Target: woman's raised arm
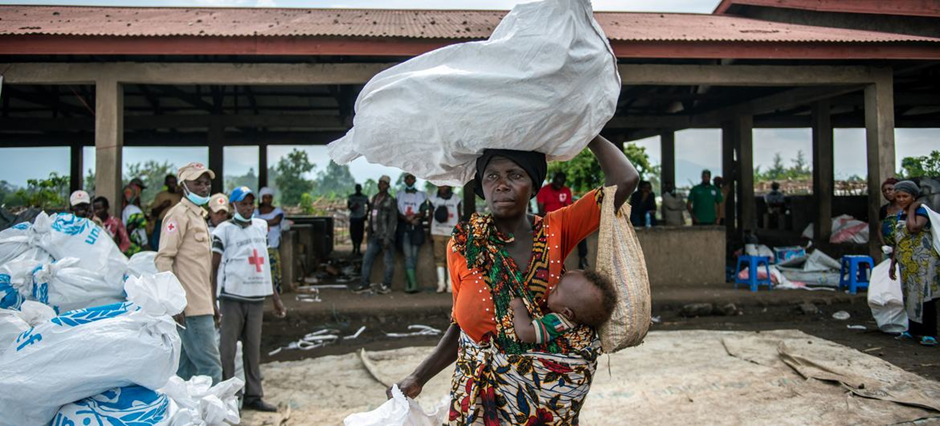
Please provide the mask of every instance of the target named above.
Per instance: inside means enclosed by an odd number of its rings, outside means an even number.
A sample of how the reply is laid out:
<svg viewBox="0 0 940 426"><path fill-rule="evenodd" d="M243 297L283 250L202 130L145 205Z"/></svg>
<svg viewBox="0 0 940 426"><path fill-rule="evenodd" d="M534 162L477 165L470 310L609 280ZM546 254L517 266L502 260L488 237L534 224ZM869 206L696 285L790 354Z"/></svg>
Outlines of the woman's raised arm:
<svg viewBox="0 0 940 426"><path fill-rule="evenodd" d="M625 203L638 186L639 180L639 175L636 169L627 158L623 151L611 142L599 135L590 142L588 146L597 159L604 174L605 178L605 186L610 186L614 185L618 186L615 198L615 208L618 209Z"/></svg>
<svg viewBox="0 0 940 426"><path fill-rule="evenodd" d="M456 361L458 354L458 342L460 334L460 327L455 324L451 324L449 328L446 330L437 346L430 356L423 361L408 377L398 383L399 387L405 395L412 398L416 398L421 392L424 385L431 379L452 363ZM386 391L388 399L392 399L391 388Z"/></svg>

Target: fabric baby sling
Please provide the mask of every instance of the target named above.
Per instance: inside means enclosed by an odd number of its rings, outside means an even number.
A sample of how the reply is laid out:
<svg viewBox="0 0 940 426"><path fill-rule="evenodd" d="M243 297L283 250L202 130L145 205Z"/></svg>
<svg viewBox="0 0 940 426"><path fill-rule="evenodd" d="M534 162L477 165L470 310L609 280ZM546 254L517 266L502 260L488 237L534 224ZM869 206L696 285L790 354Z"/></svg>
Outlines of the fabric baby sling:
<svg viewBox="0 0 940 426"><path fill-rule="evenodd" d="M650 288L645 259L635 231L629 220L632 206L625 202L619 211L615 211L614 203L617 186L605 187L600 220L596 266L596 272L609 279L614 286L617 296L617 302L610 319L598 329L603 350L607 354L641 344L649 329L651 322L651 301Z"/></svg>

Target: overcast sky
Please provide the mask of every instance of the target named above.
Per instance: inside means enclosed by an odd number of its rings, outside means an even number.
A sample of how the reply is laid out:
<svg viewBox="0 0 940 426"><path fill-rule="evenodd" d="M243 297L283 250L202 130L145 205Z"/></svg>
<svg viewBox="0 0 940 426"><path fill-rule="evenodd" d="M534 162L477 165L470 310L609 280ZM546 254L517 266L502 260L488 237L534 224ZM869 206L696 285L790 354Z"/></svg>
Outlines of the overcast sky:
<svg viewBox="0 0 940 426"><path fill-rule="evenodd" d="M197 0L193 1L171 0L69 0L47 1L25 0L0 0L0 4L51 4L74 5L143 6L285 7L320 8L392 8L507 9L524 1L501 0L350 0L336 1L314 0ZM677 181L681 186L696 181L702 168L710 168L717 176L721 171L720 130L682 130L676 135ZM6 165L0 168L0 179L24 186L27 179L48 176L49 172L68 173L68 148L12 148L0 150L0 156ZM810 129L756 129L754 135L754 164L765 169L771 165L774 155L779 152L788 166L801 149L807 159L811 159ZM835 134L835 173L837 178L866 175L866 159L864 146L864 129L836 129ZM642 11L711 13L719 0L597 0L593 2L595 10L618 11ZM208 154L207 148L141 148L125 148L124 155L125 164L149 160L168 161L177 166L193 160L207 162ZM938 146L940 129L898 129L896 133L896 155L898 168L902 157L926 155ZM257 166L257 148L228 147L225 153L225 175L240 175ZM360 181L388 174L395 178L401 171L367 163L361 159L350 164L353 175ZM306 146L301 148L307 151L319 170L323 170L329 161L324 146ZM645 147L656 165L661 162L658 137L638 142ZM271 147L268 160L273 164L293 147ZM94 165L94 149L86 148L84 158L86 170Z"/></svg>

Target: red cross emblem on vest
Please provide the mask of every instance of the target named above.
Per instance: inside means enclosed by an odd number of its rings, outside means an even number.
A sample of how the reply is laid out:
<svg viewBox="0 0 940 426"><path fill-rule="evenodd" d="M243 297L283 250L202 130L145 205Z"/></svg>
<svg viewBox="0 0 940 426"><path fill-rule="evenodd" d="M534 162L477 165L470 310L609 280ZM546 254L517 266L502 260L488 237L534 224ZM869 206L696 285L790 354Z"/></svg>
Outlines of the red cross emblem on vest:
<svg viewBox="0 0 940 426"><path fill-rule="evenodd" d="M262 270L261 268L264 263L264 257L259 257L257 249L253 249L253 256L248 257L249 264L250 264L256 267L256 272L260 273Z"/></svg>

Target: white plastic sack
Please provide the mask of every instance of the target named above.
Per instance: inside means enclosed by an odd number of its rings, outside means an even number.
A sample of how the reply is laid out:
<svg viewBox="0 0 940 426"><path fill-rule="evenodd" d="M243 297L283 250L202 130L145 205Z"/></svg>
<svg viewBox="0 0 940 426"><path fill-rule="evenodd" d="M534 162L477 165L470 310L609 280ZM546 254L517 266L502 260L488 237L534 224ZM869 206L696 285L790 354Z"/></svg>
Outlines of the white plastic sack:
<svg viewBox="0 0 940 426"><path fill-rule="evenodd" d="M170 426L221 426L240 423L240 419L236 394L244 385L243 381L235 377L212 386L211 378L207 376L195 376L188 381L183 380L177 376L173 376L159 391L168 395L176 405L173 409L170 421Z"/></svg>
<svg viewBox="0 0 940 426"><path fill-rule="evenodd" d="M42 262L47 262L52 260L51 255L40 247L38 235L33 232L31 223L27 222L23 222L15 225L0 232L0 265L4 265L12 261L23 260L34 260Z"/></svg>
<svg viewBox="0 0 940 426"><path fill-rule="evenodd" d="M329 154L336 163L344 164L364 156L369 162L400 168L437 184L462 185L472 179L475 161L486 147L544 152L550 161L572 159L597 135L614 114L621 87L615 56L601 28L594 19L590 0L546 0L516 5L501 21L488 40L451 45L419 56L379 73L366 84L355 103L354 127L342 138L328 145Z"/></svg>
<svg viewBox="0 0 940 426"><path fill-rule="evenodd" d="M19 288L21 293L31 295L32 299L50 306L58 313L63 313L68 311L123 302L125 300L123 282L119 283L109 282L99 273L80 268L80 260L72 257L67 257L52 263L41 265L33 270L32 278L29 288Z"/></svg>
<svg viewBox="0 0 940 426"><path fill-rule="evenodd" d="M85 425L106 426L127 425L170 426L170 401L166 395L137 385L108 390L98 395L68 404L62 407L53 419L52 426Z"/></svg>
<svg viewBox="0 0 940 426"><path fill-rule="evenodd" d="M115 243L107 234L105 230L93 222L69 213L62 213L51 216L41 213L37 216L31 230L39 236L39 245L56 259L70 257L79 258L78 267L99 273L109 282L119 284L123 282L125 273L127 269L127 260Z"/></svg>
<svg viewBox="0 0 940 426"><path fill-rule="evenodd" d="M940 254L940 213L936 212L926 205L924 206L928 213L928 218L931 224L932 239L932 243L935 250Z"/></svg>
<svg viewBox="0 0 940 426"><path fill-rule="evenodd" d="M28 293L21 292L20 289L28 287L32 280L32 272L37 266L36 261L23 261L17 260L0 265L0 308L18 310L22 304L27 298Z"/></svg>
<svg viewBox="0 0 940 426"><path fill-rule="evenodd" d="M889 275L890 269L890 260L886 260L873 268L867 293L867 301L873 316L880 330L886 333L900 333L908 330L908 318L903 299L901 284L899 280L891 280Z"/></svg>
<svg viewBox="0 0 940 426"><path fill-rule="evenodd" d="M185 294L180 284L170 272L161 275L129 279L127 283L128 302L68 312L36 326L19 335L0 357L0 389L5 394L0 400L0 426L44 425L51 421L61 406L93 396L114 388L136 384L153 390L162 387L177 370L180 354L180 342L172 316L180 312L185 305Z"/></svg>
<svg viewBox="0 0 940 426"><path fill-rule="evenodd" d="M49 307L38 302L24 301L20 310L4 309L0 309L0 357L10 345L19 335L42 322L47 321L56 316L55 312Z"/></svg>
<svg viewBox="0 0 940 426"><path fill-rule="evenodd" d="M405 396L395 384L392 388L392 397L378 408L369 412L352 414L344 419L344 426L438 426L447 423L447 418L449 403L449 396L445 397L432 412L426 412L415 400Z"/></svg>
<svg viewBox="0 0 940 426"><path fill-rule="evenodd" d="M842 243L867 244L870 232L868 223L860 221L849 215L842 215L833 219L832 230L832 234L830 238L830 242L836 244Z"/></svg>
<svg viewBox="0 0 940 426"><path fill-rule="evenodd" d="M156 274L159 272L155 265L155 257L158 252L152 251L144 251L133 255L128 261L126 277L134 276L138 277L145 274Z"/></svg>

